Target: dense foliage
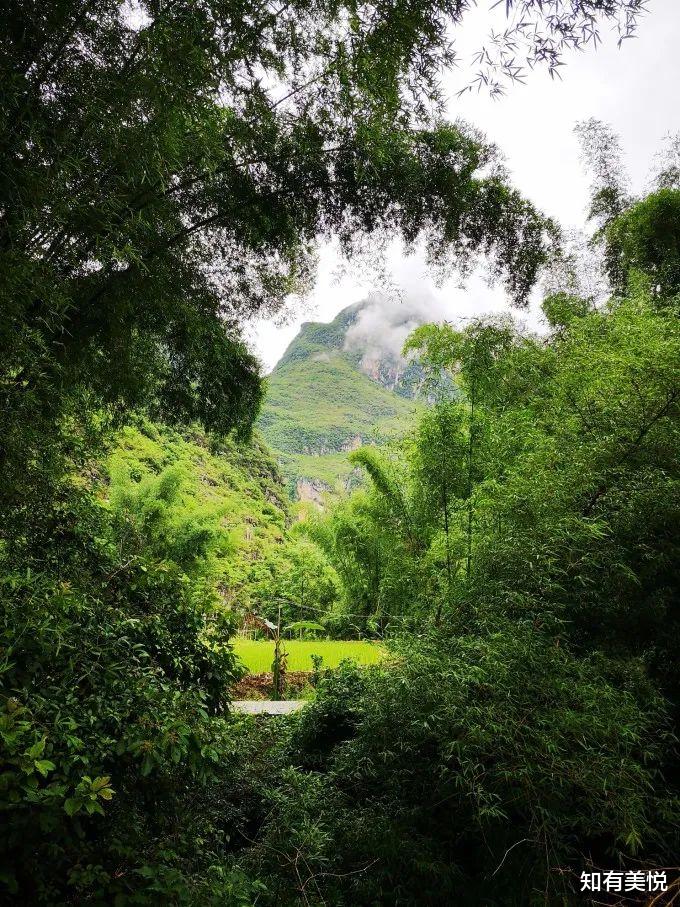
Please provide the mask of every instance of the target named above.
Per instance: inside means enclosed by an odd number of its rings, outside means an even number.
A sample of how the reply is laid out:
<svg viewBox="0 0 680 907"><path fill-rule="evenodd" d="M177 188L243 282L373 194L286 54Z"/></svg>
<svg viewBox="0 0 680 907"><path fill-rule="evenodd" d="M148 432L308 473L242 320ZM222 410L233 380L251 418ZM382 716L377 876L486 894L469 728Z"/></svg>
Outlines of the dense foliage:
<svg viewBox="0 0 680 907"><path fill-rule="evenodd" d="M231 608L238 613L252 608L251 572L273 555L283 543L288 519L288 505L285 489L273 459L256 434L249 443L237 443L231 437L215 440L196 427L181 433L143 420L121 432L103 467L108 483L100 491L119 520L128 549L151 551L157 559L169 562L187 574L204 596L205 610L218 611Z"/></svg>
<svg viewBox="0 0 680 907"><path fill-rule="evenodd" d="M30 536L16 539L2 551L0 589L3 699L0 726L2 751L0 848L3 886L21 902L58 904L87 897L97 903L152 901L164 894L196 904L211 860L210 844L202 867L192 862L185 877L182 856L206 821L203 815L196 827L189 818L197 802L207 797L230 752L232 736L222 716L228 682L239 670L225 642L228 618L207 622L204 606L188 576L175 563L159 559L151 547L129 546L128 533L88 489L64 488L61 500L33 517ZM183 815L185 823L178 837L176 817Z"/></svg>
<svg viewBox="0 0 680 907"><path fill-rule="evenodd" d="M600 657L577 658L533 628L499 620L485 632L465 632L462 621L431 637L410 638L398 661L385 668L349 669L331 677L304 713L282 755L290 764L269 796L272 808L260 840L246 862L273 880L283 877L284 903L437 905L443 903L519 905L568 902L585 860L611 867L626 852L660 865L673 853L674 808L658 771L668 742L663 703L640 672L612 671Z"/></svg>
<svg viewBox="0 0 680 907"><path fill-rule="evenodd" d="M355 450L350 462L370 480L333 510L294 527L275 463L251 428L262 400L259 366L240 338L244 318L278 310L288 294L309 284L316 239L336 233L347 253L381 233L425 243L432 257L465 270L482 253L514 302L523 305L556 236L555 226L509 186L496 150L470 127L444 122L439 76L452 59L451 32L473 5L468 1L364 3L309 0L253 5L234 0L12 2L4 9L0 91L0 898L25 905L216 905L529 903L569 897L570 879L588 862L661 866L677 853L678 763L678 419L680 344L678 329L678 185L671 168L648 198L632 199L616 183L604 145L594 209L614 295L605 305L561 291L544 302L551 333L540 340L505 322L422 327L408 342L434 403L402 445ZM241 612L279 615L286 621L321 624L338 635L388 635L393 657L372 669L323 672L316 700L290 724L255 725L229 713L230 687L242 671L228 642ZM529 39L526 60L556 69L563 49L594 41L599 21L617 22L622 38L633 31L643 0L508 0L503 9L518 14L478 82L519 73L507 51ZM364 385L368 421L406 416L376 385ZM350 387L334 413L352 404Z"/></svg>
<svg viewBox="0 0 680 907"><path fill-rule="evenodd" d="M458 331L449 325L427 325L415 331L407 344L428 373L435 402L401 450L390 455L368 447L351 456L370 476L372 489L358 492L308 528L334 562L366 627L406 632L389 668L332 679L303 719L290 747L295 773L284 779L262 847L271 872L285 870L297 892L320 891L334 903L531 903L567 896L586 861L602 866L671 864L680 844L673 818L678 807L680 693L676 654L680 639L680 460L680 340L676 287L660 284L657 245L628 269L625 294L596 307L592 300L560 294L545 299L548 337L536 337L506 321L479 320ZM614 219L604 239L631 228L641 207L665 218L668 208L654 194ZM301 863L307 871L295 878L291 870ZM463 395L451 398L453 380Z"/></svg>

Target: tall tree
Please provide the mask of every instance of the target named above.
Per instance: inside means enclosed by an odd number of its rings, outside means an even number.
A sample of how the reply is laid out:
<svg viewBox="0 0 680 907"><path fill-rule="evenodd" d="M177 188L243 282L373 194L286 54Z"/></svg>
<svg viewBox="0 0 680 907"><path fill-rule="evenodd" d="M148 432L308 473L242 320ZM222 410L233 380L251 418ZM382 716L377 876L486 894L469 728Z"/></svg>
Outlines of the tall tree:
<svg viewBox="0 0 680 907"><path fill-rule="evenodd" d="M513 330L510 324L492 323L480 319L474 321L462 331L455 330L450 324L426 325L415 330L405 344L404 352L417 354L431 384L439 384L445 375L450 386L458 385L465 396L458 405L465 413L464 421L465 449L458 466L463 478L463 485L459 497L465 501L465 529L466 545L465 570L468 581L471 574L474 528L474 488L485 472L480 457L484 431L484 414L480 407L494 385L494 364L513 341ZM454 440L451 436L446 442L442 437L440 444L453 447ZM438 418L442 420L444 413L440 412Z"/></svg>
<svg viewBox="0 0 680 907"><path fill-rule="evenodd" d="M680 170L678 166L680 139L677 135L671 138L659 159L652 181L653 191L643 197L635 197L631 192L618 137L609 126L594 118L578 124L576 131L581 142L584 161L592 174L590 217L597 227L593 241L602 247L609 280L614 291L625 296L631 281L643 280L660 305L677 307L677 297L680 292Z"/></svg>
<svg viewBox="0 0 680 907"><path fill-rule="evenodd" d="M415 505L420 511L422 522L436 525L436 533L443 530L444 558L446 573L446 597L450 606L452 601L454 581L459 571L461 557L459 532L455 531L454 523L458 515L458 509L467 492L464 464L467 448L464 425L465 414L461 405L455 401L440 399L422 417L419 423L411 456L415 485L414 493ZM440 624L444 600L441 596L436 597L435 624Z"/></svg>

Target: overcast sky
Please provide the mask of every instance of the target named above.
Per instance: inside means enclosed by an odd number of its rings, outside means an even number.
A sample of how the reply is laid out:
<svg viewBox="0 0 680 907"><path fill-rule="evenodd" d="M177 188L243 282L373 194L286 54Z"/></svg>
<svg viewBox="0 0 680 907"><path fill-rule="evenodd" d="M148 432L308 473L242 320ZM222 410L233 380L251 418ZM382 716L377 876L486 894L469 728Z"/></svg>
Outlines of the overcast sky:
<svg viewBox="0 0 680 907"><path fill-rule="evenodd" d="M572 129L577 121L593 117L610 124L619 133L634 190L643 191L654 159L668 133L680 132L680 0L648 0L649 14L643 18L637 36L617 47L616 36L603 31L603 43L598 50L566 55L561 80L551 80L546 71L530 72L526 84L511 86L505 96L496 101L480 92L459 97L455 94L469 79L471 70L465 65L482 42L490 21L488 10L496 0L479 0L479 9L455 35L461 66L445 80L451 118L461 117L485 132L502 150L514 184L544 212L558 219L566 227L583 227L590 183L579 162L579 147ZM321 248L317 281L312 295L284 327L268 322L253 325L250 332L251 343L269 372L305 320L329 321L344 307L363 298L374 288L370 278L349 272L338 279L339 260L332 246ZM435 288L427 274L424 263L416 257L407 258L395 247L388 257L392 280L410 295L417 294L432 300L433 319L467 317L473 314L503 310L508 307L500 289L487 287L482 279L473 279L465 291L450 283ZM536 320L535 311L525 316L530 323Z"/></svg>

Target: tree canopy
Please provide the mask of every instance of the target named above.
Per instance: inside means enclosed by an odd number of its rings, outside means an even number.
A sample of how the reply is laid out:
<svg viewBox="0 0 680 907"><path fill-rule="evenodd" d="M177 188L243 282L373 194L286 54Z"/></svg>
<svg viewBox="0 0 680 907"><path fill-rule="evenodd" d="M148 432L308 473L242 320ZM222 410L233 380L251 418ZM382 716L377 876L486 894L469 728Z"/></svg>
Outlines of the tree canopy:
<svg viewBox="0 0 680 907"><path fill-rule="evenodd" d="M239 338L242 317L275 310L287 294L308 282L316 237L337 232L348 246L360 235L382 228L400 233L408 242L424 235L434 256L449 250L461 264L480 251L491 255L514 300L523 302L545 257L550 223L508 185L493 148L471 129L443 121L439 77L452 58L451 33L472 5L466 0L361 4L319 0L249 5L233 0L147 2L53 0L9 3L5 13L0 96L3 120L0 153L1 355L5 469L28 468L59 421L102 406L119 416L125 408L144 406L163 419L197 419L219 432L250 423L261 401L256 363ZM523 1L506 5L519 14L518 28L542 22L551 66L564 48L594 38L599 21L613 20L632 30L642 5L634 0L539 4Z"/></svg>

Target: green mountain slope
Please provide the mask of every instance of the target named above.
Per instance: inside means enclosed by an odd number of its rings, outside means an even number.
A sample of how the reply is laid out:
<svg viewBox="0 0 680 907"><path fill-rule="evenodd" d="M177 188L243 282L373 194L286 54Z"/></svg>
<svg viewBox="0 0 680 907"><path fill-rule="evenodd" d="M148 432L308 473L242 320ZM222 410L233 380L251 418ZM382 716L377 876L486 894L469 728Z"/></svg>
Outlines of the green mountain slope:
<svg viewBox="0 0 680 907"><path fill-rule="evenodd" d="M161 559L171 555L190 576L201 575L219 605L248 609L248 578L253 564L264 559L283 542L288 516L288 498L283 480L269 451L256 432L250 443L238 443L230 437L215 441L198 428L179 431L141 419L137 426L124 428L104 467L102 497L105 505L116 511L147 549L157 548Z"/></svg>
<svg viewBox="0 0 680 907"><path fill-rule="evenodd" d="M415 367L403 362L399 357L361 341L348 343L348 334L369 302L362 302L344 309L330 324L306 322L268 379L266 399L259 425L263 435L278 460L295 498L319 500L324 491L350 487L356 477L347 456L350 451L364 444L382 444L407 432L419 404L416 399L421 376Z"/></svg>

